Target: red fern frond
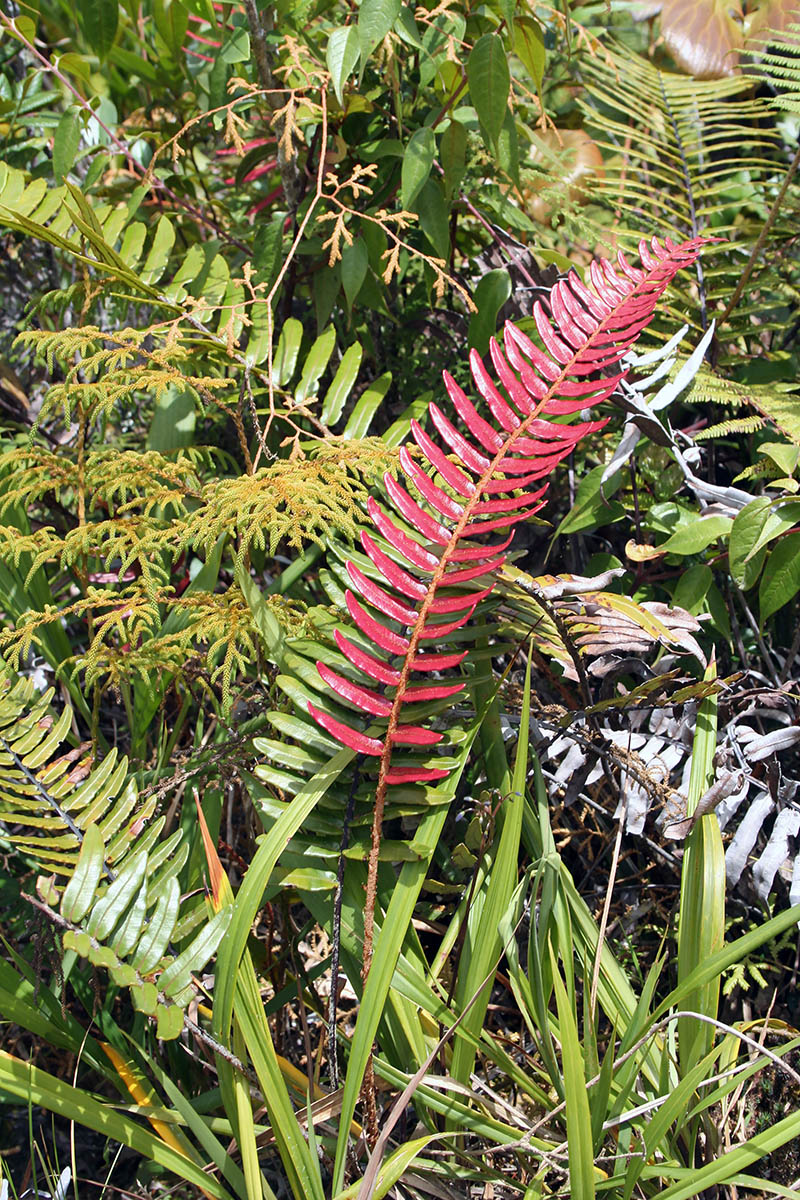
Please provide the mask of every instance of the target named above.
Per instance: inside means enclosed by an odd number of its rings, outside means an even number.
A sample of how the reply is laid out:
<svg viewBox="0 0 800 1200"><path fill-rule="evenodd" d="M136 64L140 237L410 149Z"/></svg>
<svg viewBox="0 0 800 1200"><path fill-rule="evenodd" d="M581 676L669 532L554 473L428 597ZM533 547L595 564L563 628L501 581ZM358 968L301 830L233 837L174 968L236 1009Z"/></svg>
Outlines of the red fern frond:
<svg viewBox="0 0 800 1200"><path fill-rule="evenodd" d="M504 349L493 338L489 351L497 383L474 350L469 361L475 388L488 410L485 417L446 371L443 378L458 421L449 418L435 402L429 405L430 423L441 441L441 446L414 420L411 426L415 456L407 445L399 452L404 484L387 474L384 482L394 515L371 499L367 508L376 532L364 531L361 538L366 560L346 562L351 587L346 593L348 612L361 634L360 645L340 631L335 635L338 647L359 683L318 662L319 674L336 699L371 721L387 721L384 733L373 736L309 704L310 715L340 743L380 762L376 790L377 825L388 785L437 781L449 773L429 757L413 765L392 765L394 746L430 749L444 738L412 715L416 704L447 706L464 683L416 682L417 675L456 668L467 652L443 652L440 645L469 622L478 604L491 593L517 526L541 508L547 484L541 483L584 436L603 427L604 419L565 425L552 419L584 410L608 398L626 373L620 362L653 316L658 300L677 271L693 264L706 240L697 238L677 247L670 241L639 244L643 268L632 267L620 253L615 266L605 259L591 263L589 288L573 271L554 286L549 299L550 316L538 300L532 312L543 350L510 322L505 326ZM476 540L500 530L507 531L500 542Z"/></svg>

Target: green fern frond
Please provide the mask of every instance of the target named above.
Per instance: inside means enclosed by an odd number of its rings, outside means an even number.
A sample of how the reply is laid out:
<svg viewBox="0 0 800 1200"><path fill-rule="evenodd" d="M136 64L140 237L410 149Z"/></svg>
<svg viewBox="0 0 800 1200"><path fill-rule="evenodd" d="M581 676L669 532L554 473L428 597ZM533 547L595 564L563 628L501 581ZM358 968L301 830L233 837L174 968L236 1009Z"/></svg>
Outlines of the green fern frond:
<svg viewBox="0 0 800 1200"><path fill-rule="evenodd" d="M796 445L800 445L800 417L798 409L796 383L742 384L735 380L723 378L704 366L698 373L684 399L684 403L701 406L706 408L724 406L736 409L746 405L754 409L765 419L771 422Z"/></svg>
<svg viewBox="0 0 800 1200"><path fill-rule="evenodd" d="M717 423L693 434L693 439L698 442L733 436L739 434L751 434L762 428L764 424L763 418L756 415L729 420Z"/></svg>
<svg viewBox="0 0 800 1200"><path fill-rule="evenodd" d="M725 307L766 219L769 207L780 188L787 165L780 135L774 127L774 112L768 99L753 96L751 81L742 76L704 81L660 70L652 61L619 45L606 48L603 56L587 56L582 66L588 99L584 103L586 128L604 150L604 174L586 184L593 200L607 210L595 223L595 239L607 237L607 213L614 213L613 236L626 246L626 229L671 236L675 241L700 234L724 239L714 250L712 266L697 268L694 280L676 281L680 300L675 313L700 328ZM760 331L779 328L778 314L765 326L764 319L769 310L762 288L779 290L789 266L769 252L759 279L762 292L752 287L731 316L730 336L746 338L760 354L764 349L754 341L751 314L758 314ZM795 201L793 191L770 232L770 246L795 236L795 223L791 210Z"/></svg>
<svg viewBox="0 0 800 1200"><path fill-rule="evenodd" d="M30 680L13 680L3 668L0 691L0 839L8 853L20 854L42 872L40 892L52 917L65 931L63 945L109 971L118 985L130 988L135 1006L158 1019L158 1036L175 1037L181 1031L184 1009L195 993L190 974L203 968L224 935L232 910L229 906L209 918L197 902L182 903L178 878L190 851L181 829L163 838L165 816L157 816L155 795L140 796L127 764L113 749L101 763L94 762L84 746L63 751L74 718L67 707L57 719L51 714L52 690L38 697ZM179 944L201 919L205 928L187 945Z"/></svg>

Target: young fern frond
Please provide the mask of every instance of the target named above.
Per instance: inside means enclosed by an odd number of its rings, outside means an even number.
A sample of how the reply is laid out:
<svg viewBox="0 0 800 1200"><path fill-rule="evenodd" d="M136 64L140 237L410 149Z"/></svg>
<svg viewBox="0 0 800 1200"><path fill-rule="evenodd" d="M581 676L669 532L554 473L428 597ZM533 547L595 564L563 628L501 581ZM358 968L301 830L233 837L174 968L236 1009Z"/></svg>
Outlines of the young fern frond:
<svg viewBox="0 0 800 1200"><path fill-rule="evenodd" d="M343 674L319 660L317 670L331 697L363 716L386 723L382 730L367 729L312 701L308 713L331 736L370 760L377 760L376 823L380 817L389 785L441 780L448 770L429 757L397 765L395 747L418 749L427 757L444 736L416 718L420 706L448 707L465 683L429 679L462 664L469 650L447 648L454 637L469 641L465 628L481 602L491 594L517 526L542 506L547 477L582 437L604 426L604 420L564 424L558 418L595 406L611 394L625 374L620 362L654 314L658 301L677 271L694 263L704 242L700 238L680 245L641 242L642 269L632 267L620 253L617 267L604 260L592 263L590 288L574 272L557 282L549 298L550 317L538 300L533 310L542 348L511 323L505 327L505 351L492 339L490 353L499 388L474 350L470 362L474 384L489 410L485 418L447 372L444 380L457 417L453 421L432 401L428 416L446 451L414 420L411 432L424 468L404 445L398 457L407 482L384 476L385 493L394 511L370 498L367 509L375 530L360 534L366 560L349 559L346 604L359 635L336 631L335 640L348 668ZM477 540L503 530L496 543Z"/></svg>

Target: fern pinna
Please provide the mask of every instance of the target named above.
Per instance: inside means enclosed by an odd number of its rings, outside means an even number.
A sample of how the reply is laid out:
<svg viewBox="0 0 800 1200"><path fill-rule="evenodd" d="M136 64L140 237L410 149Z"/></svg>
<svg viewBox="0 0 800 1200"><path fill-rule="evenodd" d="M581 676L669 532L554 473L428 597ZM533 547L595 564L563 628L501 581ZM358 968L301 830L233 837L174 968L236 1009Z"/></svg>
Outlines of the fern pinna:
<svg viewBox="0 0 800 1200"><path fill-rule="evenodd" d="M483 416L447 372L443 377L458 420L450 419L435 402L429 405L430 423L442 441L439 445L416 421L411 424L416 456L406 444L399 453L408 486L385 474L385 490L396 512L392 515L371 498L367 510L380 538L365 530L361 535L367 571L348 559L347 608L362 637L356 640L337 629L335 639L358 683L318 661L318 673L337 698L366 717L386 720L385 732L374 736L309 703L308 711L320 726L346 747L378 761L372 848L380 832L387 787L394 784L436 782L449 772L429 758L398 766L393 761L395 746L428 753L444 736L413 717L416 706L447 701L466 685L429 678L459 666L469 652L424 648L444 642L470 620L478 604L492 591L518 524L542 506L547 483L541 483L585 435L604 426L604 419L567 425L557 420L608 399L626 373L622 359L653 316L658 301L678 270L693 265L706 239L697 238L677 246L669 240L639 243L642 268L633 267L620 252L615 265L606 260L592 261L589 286L573 270L556 284L549 296L549 314L538 300L532 312L543 349L510 322L505 326L504 351L493 338L489 351L499 387L474 349L470 359L473 381L489 412ZM478 540L499 530L506 531L497 542Z"/></svg>

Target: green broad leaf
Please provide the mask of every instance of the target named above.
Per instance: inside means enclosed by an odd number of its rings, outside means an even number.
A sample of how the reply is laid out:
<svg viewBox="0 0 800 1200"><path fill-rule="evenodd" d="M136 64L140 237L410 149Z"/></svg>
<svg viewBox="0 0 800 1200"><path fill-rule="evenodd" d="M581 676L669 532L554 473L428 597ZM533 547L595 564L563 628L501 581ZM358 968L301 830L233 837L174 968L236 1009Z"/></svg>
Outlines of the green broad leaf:
<svg viewBox="0 0 800 1200"><path fill-rule="evenodd" d="M459 192L466 167L467 131L461 122L453 118L449 122L440 139L439 148L439 161L444 173L444 185L447 198L451 200Z"/></svg>
<svg viewBox="0 0 800 1200"><path fill-rule="evenodd" d="M800 588L800 532L794 532L782 539L772 552L766 565L759 586L759 607L762 627L771 616L794 598Z"/></svg>
<svg viewBox="0 0 800 1200"><path fill-rule="evenodd" d="M156 906L132 959L132 965L143 975L148 975L156 968L167 948L178 918L180 905L180 891L177 881L174 877L168 880L158 897Z"/></svg>
<svg viewBox="0 0 800 1200"><path fill-rule="evenodd" d="M163 453L167 453L193 444L196 424L195 401L194 395L189 388L182 388L170 383L156 399L154 410L147 439L148 448Z"/></svg>
<svg viewBox="0 0 800 1200"><path fill-rule="evenodd" d="M680 607L696 616L703 606L708 591L713 581L713 574L710 567L703 563L691 565L683 574L678 582L672 597L673 606Z"/></svg>
<svg viewBox="0 0 800 1200"><path fill-rule="evenodd" d="M349 418L342 435L345 440L352 440L364 437L392 382L392 372L386 372L373 382L362 394Z"/></svg>
<svg viewBox="0 0 800 1200"><path fill-rule="evenodd" d="M496 150L498 138L505 119L510 89L510 73L504 47L500 35L496 33L486 33L478 40L472 50L467 61L467 75L471 100L488 140L488 148L493 154Z"/></svg>
<svg viewBox="0 0 800 1200"><path fill-rule="evenodd" d="M382 440L390 447L400 447L411 434L411 420L416 420L424 426L430 401L434 398L432 391L427 390L414 400L392 424L382 436Z"/></svg>
<svg viewBox="0 0 800 1200"><path fill-rule="evenodd" d="M394 27L395 31L402 41L418 50L422 50L424 48L418 25L415 21L411 7L403 6Z"/></svg>
<svg viewBox="0 0 800 1200"><path fill-rule="evenodd" d="M401 180L400 197L402 208L409 211L429 177L435 157L435 137L431 127L423 127L415 132L410 139L404 153L401 171Z"/></svg>
<svg viewBox="0 0 800 1200"><path fill-rule="evenodd" d="M115 953L123 959L128 956L136 944L143 927L148 903L148 891L146 882L141 886L137 895L116 931L111 946Z"/></svg>
<svg viewBox="0 0 800 1200"><path fill-rule="evenodd" d="M250 39L248 31L241 26L232 31L230 35L225 41L220 52L220 57L223 62L229 65L250 60Z"/></svg>
<svg viewBox="0 0 800 1200"><path fill-rule="evenodd" d="M226 932L233 914L231 906L225 905L206 922L193 940L164 971L159 978L159 988L162 993L168 996L176 995L188 985L191 975L203 968L215 952Z"/></svg>
<svg viewBox="0 0 800 1200"><path fill-rule="evenodd" d="M519 184L519 141L515 121L512 113L507 108L501 131L497 141L496 158L499 167L512 181L518 188Z"/></svg>
<svg viewBox="0 0 800 1200"><path fill-rule="evenodd" d="M601 464L585 475L578 486L574 505L558 527L557 534L562 535L585 531L615 522L624 516L625 510L618 502L608 500L620 487L622 480L622 473L617 473L603 484L602 479L605 468Z"/></svg>
<svg viewBox="0 0 800 1200"><path fill-rule="evenodd" d="M490 338L496 333L498 313L511 294L511 279L507 269L499 268L489 272L481 278L474 292L473 299L478 311L471 316L468 331L468 345L470 349L475 348L481 356L488 350Z"/></svg>
<svg viewBox="0 0 800 1200"><path fill-rule="evenodd" d="M87 932L100 942L107 938L127 909L133 898L137 893L144 879L147 865L147 853L141 850L131 858L109 886L103 897L94 906L86 926Z"/></svg>
<svg viewBox="0 0 800 1200"><path fill-rule="evenodd" d="M305 404L316 395L319 381L327 366L336 341L336 332L332 325L320 335L314 342L304 363L299 383L295 391L294 400L296 404Z"/></svg>
<svg viewBox="0 0 800 1200"><path fill-rule="evenodd" d="M441 183L437 180L429 178L420 193L415 206L420 220L421 228L430 242L437 256L447 261L450 253L450 241L449 208L444 197Z"/></svg>
<svg viewBox="0 0 800 1200"><path fill-rule="evenodd" d="M360 50L359 31L355 25L333 30L329 38L326 54L326 61L336 97L340 105L342 104L344 87L359 59Z"/></svg>
<svg viewBox="0 0 800 1200"><path fill-rule="evenodd" d="M537 93L541 96L546 60L546 54L544 36L541 26L535 18L528 16L517 16L514 22L513 37L514 51L527 70L536 87Z"/></svg>
<svg viewBox="0 0 800 1200"><path fill-rule="evenodd" d="M699 553L713 542L729 533L733 524L731 518L720 516L714 516L706 518L702 518L678 530L657 548L661 551L683 555Z"/></svg>
<svg viewBox="0 0 800 1200"><path fill-rule="evenodd" d="M282 628L256 583L244 565L238 564L236 568L236 581L241 590L254 617L267 659L281 667L285 651L285 642Z"/></svg>
<svg viewBox="0 0 800 1200"><path fill-rule="evenodd" d="M358 295L366 276L369 262L369 256L366 244L362 237L355 238L352 244L343 246L341 258L341 283L344 291L348 309L352 308L353 303Z"/></svg>
<svg viewBox="0 0 800 1200"><path fill-rule="evenodd" d="M762 496L749 503L737 514L730 532L728 548L730 574L737 585L746 590L755 584L762 567L765 553L751 555L770 517L773 500L767 496Z"/></svg>
<svg viewBox="0 0 800 1200"><path fill-rule="evenodd" d="M93 902L103 866L104 842L98 825L94 822L86 828L77 863L71 878L63 894L61 902L61 915L69 922L76 924L83 918Z"/></svg>
<svg viewBox="0 0 800 1200"><path fill-rule="evenodd" d="M791 476L797 467L800 456L800 447L786 443L764 442L758 448L758 453L771 459L786 476Z"/></svg>
<svg viewBox="0 0 800 1200"><path fill-rule="evenodd" d="M334 426L341 417L345 404L358 376L363 352L360 343L356 342L345 350L333 380L327 391L322 405L321 418L322 423L329 427Z"/></svg>
<svg viewBox="0 0 800 1200"><path fill-rule="evenodd" d="M131 996L135 1009L150 1015L155 1015L158 1001L158 991L156 985L150 982L146 982L141 984L136 984L131 987Z"/></svg>
<svg viewBox="0 0 800 1200"><path fill-rule="evenodd" d="M759 551L771 541L785 533L800 522L800 502L791 501L783 504L776 504L773 511L770 511L755 543L747 555L746 562L754 558Z"/></svg>
<svg viewBox="0 0 800 1200"><path fill-rule="evenodd" d="M293 376L295 371L303 334L303 326L297 318L288 318L281 331L274 357L272 375L274 384L280 387L285 387Z"/></svg>
<svg viewBox="0 0 800 1200"><path fill-rule="evenodd" d="M153 17L156 28L173 58L178 59L182 52L183 44L188 28L189 14L181 0L153 0Z"/></svg>
<svg viewBox="0 0 800 1200"><path fill-rule="evenodd" d="M63 114L55 130L53 150L53 172L56 179L60 182L67 176L72 168L79 148L82 129L82 122L80 110L73 106Z"/></svg>
<svg viewBox="0 0 800 1200"><path fill-rule="evenodd" d="M183 1025L183 1009L176 1005L169 1005L159 1004L157 1008L157 1026L156 1035L161 1040L167 1041L176 1039L182 1031Z"/></svg>
<svg viewBox="0 0 800 1200"><path fill-rule="evenodd" d="M361 65L360 70L360 78L362 78L369 57L391 30L401 11L401 0L362 0L358 13L357 27Z"/></svg>
<svg viewBox="0 0 800 1200"><path fill-rule="evenodd" d="M141 276L142 281L146 284L156 284L166 269L170 253L174 244L176 235L174 225L167 216L161 215L156 230Z"/></svg>
<svg viewBox="0 0 800 1200"><path fill-rule="evenodd" d="M117 32L119 5L113 0L77 0L76 4L79 20L84 34L91 48L101 59L105 57L113 43Z"/></svg>

